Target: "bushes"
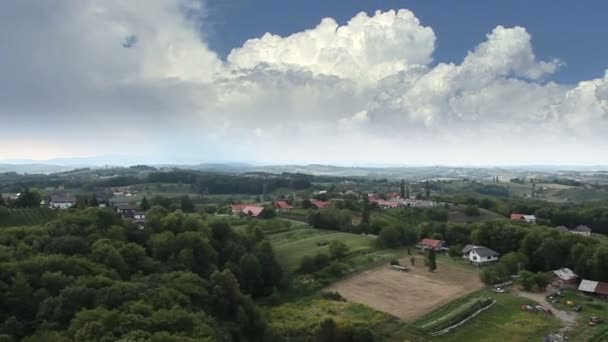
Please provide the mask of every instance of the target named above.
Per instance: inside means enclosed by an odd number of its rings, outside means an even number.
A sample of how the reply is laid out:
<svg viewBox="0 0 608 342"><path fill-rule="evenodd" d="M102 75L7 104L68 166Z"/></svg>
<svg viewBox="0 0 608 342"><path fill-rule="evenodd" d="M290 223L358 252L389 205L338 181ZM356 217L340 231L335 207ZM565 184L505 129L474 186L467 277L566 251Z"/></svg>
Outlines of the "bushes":
<svg viewBox="0 0 608 342"><path fill-rule="evenodd" d="M456 246L451 246L448 251L448 255L451 257L456 258L461 257L462 253L462 246L460 245L454 245Z"/></svg>
<svg viewBox="0 0 608 342"><path fill-rule="evenodd" d="M543 291L550 282L550 276L546 273L542 272L536 273L537 274L527 271L521 271L519 274L520 283L523 289L527 291L531 291L536 290Z"/></svg>
<svg viewBox="0 0 608 342"><path fill-rule="evenodd" d="M304 273L313 273L318 271L322 269L328 265L330 261L329 255L323 253L319 253L313 257L309 256L304 256L300 263L299 272Z"/></svg>
<svg viewBox="0 0 608 342"><path fill-rule="evenodd" d="M379 236L377 240L380 247L389 248L393 248L397 247L401 245L400 237L400 233L398 229L392 226L381 229Z"/></svg>

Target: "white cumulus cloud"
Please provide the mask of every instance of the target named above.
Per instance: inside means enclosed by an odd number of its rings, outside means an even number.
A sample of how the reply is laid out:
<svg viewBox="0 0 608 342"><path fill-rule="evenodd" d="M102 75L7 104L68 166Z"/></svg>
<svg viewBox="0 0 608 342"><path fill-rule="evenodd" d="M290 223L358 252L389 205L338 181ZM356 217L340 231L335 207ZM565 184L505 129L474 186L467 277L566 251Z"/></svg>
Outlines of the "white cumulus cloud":
<svg viewBox="0 0 608 342"><path fill-rule="evenodd" d="M423 26L410 10L360 13L343 25L328 17L313 28L282 37L269 33L235 47L225 61L208 47L200 30L206 20L203 2L192 0L119 1L65 0L49 2L26 0L0 3L0 115L0 158L15 158L15 150L8 147L19 141L29 149L23 157L79 154L132 154L153 156L167 161L250 160L273 162L385 162L439 164L608 163L604 152L608 147L608 74L572 85L551 82L551 75L564 64L558 60L541 60L535 55L531 35L525 28L496 26L479 45L471 47L464 60L437 64L432 61L436 38L432 28Z"/></svg>

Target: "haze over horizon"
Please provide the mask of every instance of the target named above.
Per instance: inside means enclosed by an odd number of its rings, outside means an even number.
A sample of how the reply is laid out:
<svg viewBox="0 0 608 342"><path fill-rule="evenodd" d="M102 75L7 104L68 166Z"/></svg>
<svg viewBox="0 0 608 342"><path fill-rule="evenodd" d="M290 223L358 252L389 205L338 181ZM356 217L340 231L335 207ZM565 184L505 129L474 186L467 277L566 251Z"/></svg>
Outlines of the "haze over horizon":
<svg viewBox="0 0 608 342"><path fill-rule="evenodd" d="M316 5L298 9L293 21L284 20L289 6L277 1L229 2L182 0L128 1L60 0L55 2L25 1L0 2L0 162L83 158L111 164L111 158L153 164L194 164L208 162L239 162L263 164L410 165L608 165L608 48L602 44L602 33L608 32L608 24L600 14L608 10L608 4L594 0L581 10L564 1L512 2L508 10L494 12L479 0L457 5L459 9L415 2L380 1L372 5L357 1L344 5ZM549 7L557 10L553 16L543 15ZM458 14L447 20L447 13Z"/></svg>

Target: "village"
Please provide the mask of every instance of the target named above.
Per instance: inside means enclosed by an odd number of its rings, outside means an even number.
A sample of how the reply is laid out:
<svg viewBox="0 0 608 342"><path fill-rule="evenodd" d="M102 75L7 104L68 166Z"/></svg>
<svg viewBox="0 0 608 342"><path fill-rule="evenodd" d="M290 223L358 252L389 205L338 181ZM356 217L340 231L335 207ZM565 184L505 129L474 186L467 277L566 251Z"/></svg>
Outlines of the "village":
<svg viewBox="0 0 608 342"><path fill-rule="evenodd" d="M499 211L498 200L487 198L475 201L442 195L439 181L397 182L378 191L351 181L320 185L304 191L268 191L262 185L262 194L247 196L211 196L206 187L199 193L177 193L172 197L151 190L168 189L173 193L184 185L159 184L106 187L90 192L59 186L43 188L39 197L31 195L35 190L26 189L20 193L3 193L2 198L13 213L35 210L20 207L25 198L39 198L37 208L52 217L92 210L108 210L121 219L124 224L145 234L160 224L155 219L162 213L171 213L177 221L189 219L228 220L237 232L256 232L269 240L293 287L312 293L314 298L333 296L350 305L363 305L369 310L387 315L382 324L389 324L389 317L398 319L399 330L385 334L386 339L407 336L442 341L458 341L494 319L496 331L517 336L532 334L548 341L582 340L603 334L608 328L603 308L608 308L608 280L595 263L601 253L597 246L605 237L591 228L589 220L571 220L566 224L551 225L544 211L552 204L532 208L515 204L510 211ZM269 316L301 302L289 302L269 308ZM532 322L533 332L510 324L521 320ZM337 321L344 318L337 312L328 316ZM323 299L318 305L335 305L331 300ZM273 318L279 323L289 316Z"/></svg>

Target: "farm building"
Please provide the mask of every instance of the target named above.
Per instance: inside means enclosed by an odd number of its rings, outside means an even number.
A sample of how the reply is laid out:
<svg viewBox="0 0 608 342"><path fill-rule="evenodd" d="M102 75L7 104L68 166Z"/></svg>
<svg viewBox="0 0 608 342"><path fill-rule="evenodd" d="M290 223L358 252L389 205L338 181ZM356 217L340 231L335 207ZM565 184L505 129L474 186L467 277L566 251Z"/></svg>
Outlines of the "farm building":
<svg viewBox="0 0 608 342"><path fill-rule="evenodd" d="M534 224L536 223L536 217L533 215L528 215L517 213L513 213L512 215L511 213L510 219L513 220L522 221L527 223Z"/></svg>
<svg viewBox="0 0 608 342"><path fill-rule="evenodd" d="M71 195L51 195L49 203L49 207L55 209L67 209L74 206L76 204L76 200L75 196Z"/></svg>
<svg viewBox="0 0 608 342"><path fill-rule="evenodd" d="M421 249L425 250L429 250L432 249L436 251L438 251L442 249L445 245L445 241L443 240L439 240L427 238L426 238L421 241L419 245Z"/></svg>
<svg viewBox="0 0 608 342"><path fill-rule="evenodd" d="M605 298L608 297L608 283L594 281L588 280L583 279L579 285L578 290L585 293L597 295Z"/></svg>
<svg viewBox="0 0 608 342"><path fill-rule="evenodd" d="M329 207L331 204L331 202L327 201L323 201L314 199L310 201L313 207L318 208L316 209L321 209Z"/></svg>
<svg viewBox="0 0 608 342"><path fill-rule="evenodd" d="M577 283L579 278L571 269L567 268L563 268L556 270L555 270L551 272L555 275L553 283L556 283L560 285L572 285Z"/></svg>
<svg viewBox="0 0 608 342"><path fill-rule="evenodd" d="M287 201L276 201L272 203L277 210L286 210L293 209L293 205L292 207Z"/></svg>
<svg viewBox="0 0 608 342"><path fill-rule="evenodd" d="M484 264L497 261L500 255L499 253L484 246L467 245L462 249L463 258L467 259L471 262L477 264Z"/></svg>

